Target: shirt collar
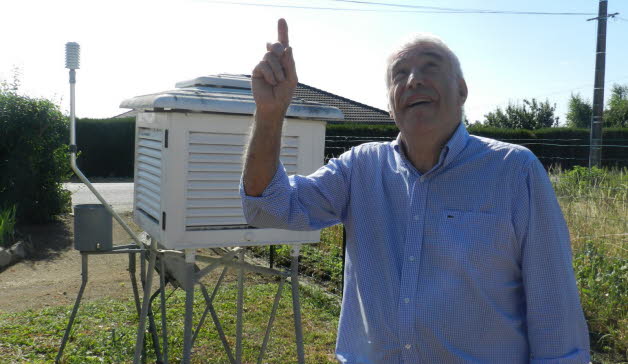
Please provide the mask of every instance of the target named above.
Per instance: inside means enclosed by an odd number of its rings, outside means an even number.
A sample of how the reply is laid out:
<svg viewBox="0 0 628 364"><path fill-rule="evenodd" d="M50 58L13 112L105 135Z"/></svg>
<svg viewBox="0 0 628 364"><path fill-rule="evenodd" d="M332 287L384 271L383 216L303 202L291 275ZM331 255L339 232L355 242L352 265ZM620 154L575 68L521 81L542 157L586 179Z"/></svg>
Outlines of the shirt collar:
<svg viewBox="0 0 628 364"><path fill-rule="evenodd" d="M442 148L438 163L436 165L432 170L437 168L444 167L451 163L462 151L465 147L469 138L469 134L464 123L461 122L458 126L454 133L444 147ZM398 166L417 171L406 156L401 145L401 133L399 133L396 139L391 144L397 155L403 163L398 164Z"/></svg>

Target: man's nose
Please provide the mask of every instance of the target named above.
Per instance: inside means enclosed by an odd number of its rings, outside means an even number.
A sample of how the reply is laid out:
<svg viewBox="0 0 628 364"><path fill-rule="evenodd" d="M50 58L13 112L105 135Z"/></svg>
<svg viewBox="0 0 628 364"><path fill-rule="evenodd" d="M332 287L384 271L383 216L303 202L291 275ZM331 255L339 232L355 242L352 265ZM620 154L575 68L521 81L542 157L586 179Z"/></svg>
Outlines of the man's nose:
<svg viewBox="0 0 628 364"><path fill-rule="evenodd" d="M420 70L413 68L410 72L409 77L408 75L407 87L410 88L415 88L423 84L423 76L420 71Z"/></svg>

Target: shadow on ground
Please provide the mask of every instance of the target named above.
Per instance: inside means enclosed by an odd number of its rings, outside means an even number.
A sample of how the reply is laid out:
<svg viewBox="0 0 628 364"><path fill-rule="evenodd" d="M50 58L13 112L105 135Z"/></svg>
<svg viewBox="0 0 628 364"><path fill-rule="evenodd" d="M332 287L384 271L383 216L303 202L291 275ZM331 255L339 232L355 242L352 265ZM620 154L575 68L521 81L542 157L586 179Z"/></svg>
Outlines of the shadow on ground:
<svg viewBox="0 0 628 364"><path fill-rule="evenodd" d="M44 224L18 226L18 231L21 239L26 243L27 257L23 260L25 263L46 260L53 260L63 252L72 247L73 241L73 218L69 215L62 215L56 218L56 221Z"/></svg>

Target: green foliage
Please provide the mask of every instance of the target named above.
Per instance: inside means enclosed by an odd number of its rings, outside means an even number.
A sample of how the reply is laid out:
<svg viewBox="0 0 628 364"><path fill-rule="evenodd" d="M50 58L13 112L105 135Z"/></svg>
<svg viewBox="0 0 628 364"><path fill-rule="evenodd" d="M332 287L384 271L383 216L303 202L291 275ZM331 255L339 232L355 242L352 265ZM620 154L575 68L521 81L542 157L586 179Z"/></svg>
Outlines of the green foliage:
<svg viewBox="0 0 628 364"><path fill-rule="evenodd" d="M349 123L342 124L327 124L326 131L326 136L346 136L344 135L353 136L387 136L396 137L399 132L399 130L395 124L371 124Z"/></svg>
<svg viewBox="0 0 628 364"><path fill-rule="evenodd" d="M628 127L628 85L619 85L615 84L612 88L610 98L608 102L607 108L604 113L604 127Z"/></svg>
<svg viewBox="0 0 628 364"><path fill-rule="evenodd" d="M557 182L554 186L557 194L563 196L570 196L574 198L613 198L621 200L628 200L628 168L613 170L606 169L606 168L575 166L574 168L561 174ZM602 191L604 196L599 196Z"/></svg>
<svg viewBox="0 0 628 364"><path fill-rule="evenodd" d="M568 111L566 116L567 122L567 127L580 128L590 128L591 119L592 115L592 107L590 102L584 99L578 94L571 94L568 105Z"/></svg>
<svg viewBox="0 0 628 364"><path fill-rule="evenodd" d="M558 126L559 117L554 116L556 105L552 106L547 99L545 102L538 102L533 98L530 100L524 99L522 105L516 104L509 104L503 112L499 106L496 110L485 115L484 125L501 128L524 129L533 130L543 128Z"/></svg>
<svg viewBox="0 0 628 364"><path fill-rule="evenodd" d="M17 205L16 215L18 223L40 223L52 220L55 215L70 210L70 193L62 189L62 182L70 177L70 167L67 143L69 139L68 132L68 121L61 113L56 105L46 99L36 99L20 95L15 91L0 90L0 201L6 205Z"/></svg>
<svg viewBox="0 0 628 364"><path fill-rule="evenodd" d="M9 208L0 209L0 247L8 247L11 245L15 231L15 227L16 221L15 216L16 210L16 206L14 205Z"/></svg>
<svg viewBox="0 0 628 364"><path fill-rule="evenodd" d="M624 361L628 352L628 304L628 259L612 256L605 250L605 245L594 241L587 241L583 248L576 252L573 262L577 281L580 291L580 298L589 328L591 339L591 349L596 352L609 353L624 356Z"/></svg>

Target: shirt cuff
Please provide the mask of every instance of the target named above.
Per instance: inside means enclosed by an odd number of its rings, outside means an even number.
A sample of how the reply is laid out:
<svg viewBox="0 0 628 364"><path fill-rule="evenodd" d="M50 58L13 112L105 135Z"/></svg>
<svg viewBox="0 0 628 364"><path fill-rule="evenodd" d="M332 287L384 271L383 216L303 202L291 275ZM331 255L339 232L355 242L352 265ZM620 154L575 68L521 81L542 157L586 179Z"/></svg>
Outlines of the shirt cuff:
<svg viewBox="0 0 628 364"><path fill-rule="evenodd" d="M276 194L281 190L284 185L289 185L288 178L283 165L280 160L277 169L273 177L263 192L261 196L254 196L246 195L244 188L243 176L241 177L240 182L239 189L240 195L242 200L249 200L253 201L258 200L265 199Z"/></svg>
<svg viewBox="0 0 628 364"><path fill-rule="evenodd" d="M590 363L590 352L580 349L578 349L565 356L557 358L547 358L531 359L529 364L585 364Z"/></svg>

